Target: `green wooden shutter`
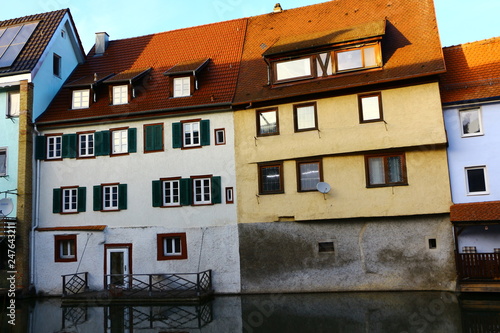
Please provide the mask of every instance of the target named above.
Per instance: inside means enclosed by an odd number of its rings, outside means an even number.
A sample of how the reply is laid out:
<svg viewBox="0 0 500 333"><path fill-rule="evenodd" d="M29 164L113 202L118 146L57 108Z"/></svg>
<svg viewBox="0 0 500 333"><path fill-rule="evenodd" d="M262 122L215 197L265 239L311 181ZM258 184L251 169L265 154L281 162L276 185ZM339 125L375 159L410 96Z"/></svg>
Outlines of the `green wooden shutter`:
<svg viewBox="0 0 500 333"><path fill-rule="evenodd" d="M101 211L102 209L102 187L99 185L97 185L93 187L93 210L96 211Z"/></svg>
<svg viewBox="0 0 500 333"><path fill-rule="evenodd" d="M200 123L200 131L201 131L200 135L201 139L200 141L202 146L210 145L210 139L211 135L210 130L210 122L207 118L206 120L201 120Z"/></svg>
<svg viewBox="0 0 500 333"><path fill-rule="evenodd" d="M182 124L179 122L172 124L172 142L173 148L182 148Z"/></svg>
<svg viewBox="0 0 500 333"><path fill-rule="evenodd" d="M78 208L78 212L85 212L86 210L86 187L79 187L78 190L77 199L78 197L78 205L77 203Z"/></svg>
<svg viewBox="0 0 500 333"><path fill-rule="evenodd" d="M184 179L180 179L179 183L180 191L180 201L181 205L190 205L192 202L192 179L188 178L182 178Z"/></svg>
<svg viewBox="0 0 500 333"><path fill-rule="evenodd" d="M119 184L118 187L118 208L121 210L127 209L127 184Z"/></svg>
<svg viewBox="0 0 500 333"><path fill-rule="evenodd" d="M129 128L128 131L128 152L131 153L136 153L137 151L137 129L135 128Z"/></svg>
<svg viewBox="0 0 500 333"><path fill-rule="evenodd" d="M46 154L47 140L46 136L36 136L35 143L35 158L41 160L46 159Z"/></svg>
<svg viewBox="0 0 500 333"><path fill-rule="evenodd" d="M221 177L219 176L215 176L211 178L211 189L212 203L215 204L219 204L223 201L222 200Z"/></svg>
<svg viewBox="0 0 500 333"><path fill-rule="evenodd" d="M61 213L62 209L62 189L58 188L54 188L56 189L53 189L53 213Z"/></svg>
<svg viewBox="0 0 500 333"><path fill-rule="evenodd" d="M62 135L62 157L65 158L75 158L77 155L77 135L75 134L66 134Z"/></svg>
<svg viewBox="0 0 500 333"><path fill-rule="evenodd" d="M153 180L152 183L152 203L153 207L161 207L163 203L162 196L162 182L159 180Z"/></svg>
<svg viewBox="0 0 500 333"><path fill-rule="evenodd" d="M95 155L98 156L102 156L109 155L110 153L110 131L102 131L100 132L96 132L95 135Z"/></svg>
<svg viewBox="0 0 500 333"><path fill-rule="evenodd" d="M145 129L145 151L156 151L163 150L163 125L159 124L158 125L154 125L146 126Z"/></svg>

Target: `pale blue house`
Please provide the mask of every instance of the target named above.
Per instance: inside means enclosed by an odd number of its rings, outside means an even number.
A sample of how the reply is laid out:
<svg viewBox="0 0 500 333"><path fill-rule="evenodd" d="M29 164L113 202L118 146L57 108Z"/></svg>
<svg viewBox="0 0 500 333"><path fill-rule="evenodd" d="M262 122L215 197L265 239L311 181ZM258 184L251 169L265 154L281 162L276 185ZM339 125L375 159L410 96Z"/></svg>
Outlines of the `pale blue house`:
<svg viewBox="0 0 500 333"><path fill-rule="evenodd" d="M6 229L16 227L16 269L18 273L17 287L26 290L29 285L29 234L33 225L33 192L36 185L36 165L33 164L32 148L33 136L37 129L33 125L34 119L43 113L74 68L85 59L84 51L69 9L64 9L56 11L0 21L0 201L0 272L7 270Z"/></svg>

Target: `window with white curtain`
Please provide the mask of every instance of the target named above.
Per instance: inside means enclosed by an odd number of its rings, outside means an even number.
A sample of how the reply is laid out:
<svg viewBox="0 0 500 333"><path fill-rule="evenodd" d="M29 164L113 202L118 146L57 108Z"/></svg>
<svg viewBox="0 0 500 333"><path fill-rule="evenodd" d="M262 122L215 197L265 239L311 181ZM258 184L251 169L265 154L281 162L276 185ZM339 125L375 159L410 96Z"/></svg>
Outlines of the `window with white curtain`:
<svg viewBox="0 0 500 333"><path fill-rule="evenodd" d="M299 178L298 185L298 191L315 191L318 183L321 182L322 177L321 172L321 161L304 161L302 162L297 162Z"/></svg>
<svg viewBox="0 0 500 333"><path fill-rule="evenodd" d="M403 185L407 185L405 159L403 154L388 155L368 156L365 157L367 172L367 186L370 187L384 186Z"/></svg>

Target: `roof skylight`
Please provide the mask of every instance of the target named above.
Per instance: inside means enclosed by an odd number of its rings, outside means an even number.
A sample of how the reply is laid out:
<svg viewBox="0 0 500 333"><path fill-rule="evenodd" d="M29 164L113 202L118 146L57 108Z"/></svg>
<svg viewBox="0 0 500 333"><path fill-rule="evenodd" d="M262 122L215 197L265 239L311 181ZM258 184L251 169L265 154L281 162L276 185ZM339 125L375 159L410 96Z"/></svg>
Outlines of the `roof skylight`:
<svg viewBox="0 0 500 333"><path fill-rule="evenodd" d="M0 68L5 67L10 67L16 59L37 26L38 22L28 23L22 25L0 28Z"/></svg>

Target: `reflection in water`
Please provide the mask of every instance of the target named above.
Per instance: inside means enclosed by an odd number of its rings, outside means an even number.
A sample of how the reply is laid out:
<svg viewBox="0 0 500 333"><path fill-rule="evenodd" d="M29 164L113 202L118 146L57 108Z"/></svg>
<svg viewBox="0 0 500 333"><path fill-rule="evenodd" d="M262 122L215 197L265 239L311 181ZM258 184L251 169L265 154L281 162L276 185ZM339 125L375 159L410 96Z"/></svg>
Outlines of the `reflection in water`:
<svg viewBox="0 0 500 333"><path fill-rule="evenodd" d="M0 332L27 332L31 333L60 332L96 332L154 332L219 333L223 332L262 333L290 333L325 332L354 333L358 332L409 333L437 332L442 333L479 332L500 333L500 295L482 295L477 298L445 292L367 292L363 293L286 294L230 296L219 296L207 303L200 305L177 305L136 303L132 304L107 304L97 301L81 304L62 304L59 298L39 299L35 301L17 301L18 307L16 314L16 327L8 325L3 306Z"/></svg>

